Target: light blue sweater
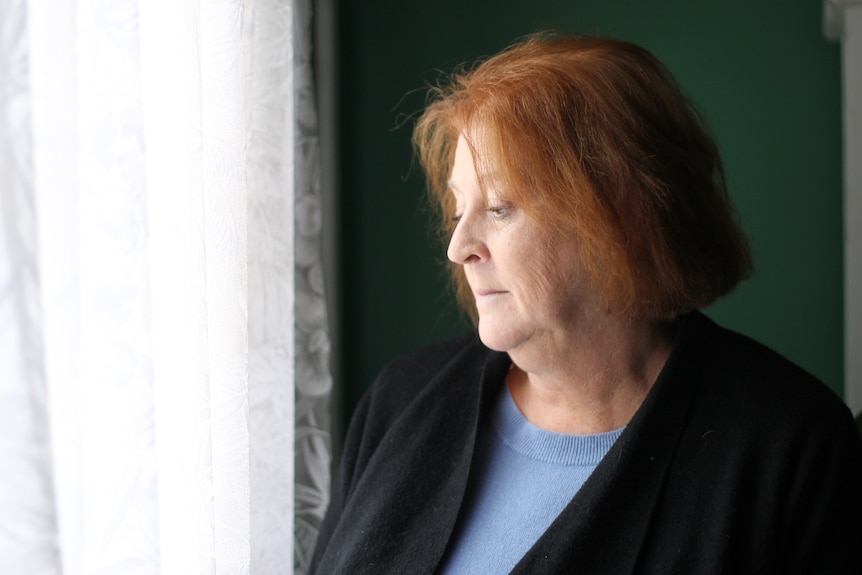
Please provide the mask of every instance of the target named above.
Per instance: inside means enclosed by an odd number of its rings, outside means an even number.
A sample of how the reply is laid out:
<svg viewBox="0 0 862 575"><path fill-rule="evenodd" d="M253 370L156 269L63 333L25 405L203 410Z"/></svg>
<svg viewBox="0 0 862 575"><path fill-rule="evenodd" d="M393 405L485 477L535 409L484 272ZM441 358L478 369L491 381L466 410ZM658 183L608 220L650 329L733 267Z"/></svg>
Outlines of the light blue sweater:
<svg viewBox="0 0 862 575"><path fill-rule="evenodd" d="M594 435L567 435L542 430L527 421L514 403L506 385L492 411L480 430L474 463L465 497L452 538L437 573L441 575L491 575L508 573L542 534L577 492L622 432L622 429Z"/></svg>

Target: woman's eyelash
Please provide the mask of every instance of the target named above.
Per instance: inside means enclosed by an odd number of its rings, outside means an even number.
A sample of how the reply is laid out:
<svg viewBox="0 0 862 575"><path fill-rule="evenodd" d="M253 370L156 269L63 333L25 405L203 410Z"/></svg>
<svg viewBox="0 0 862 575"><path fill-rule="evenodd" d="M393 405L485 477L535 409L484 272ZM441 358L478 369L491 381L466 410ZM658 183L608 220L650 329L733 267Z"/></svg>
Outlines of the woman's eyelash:
<svg viewBox="0 0 862 575"><path fill-rule="evenodd" d="M514 206L507 204L503 205L496 205L485 208L485 212L490 213L495 218L501 219L510 216ZM451 217L451 221L456 224L462 219L462 215L459 214Z"/></svg>
<svg viewBox="0 0 862 575"><path fill-rule="evenodd" d="M507 216L511 213L512 207L511 205L499 205L495 206L492 206L485 209L495 217L502 218Z"/></svg>

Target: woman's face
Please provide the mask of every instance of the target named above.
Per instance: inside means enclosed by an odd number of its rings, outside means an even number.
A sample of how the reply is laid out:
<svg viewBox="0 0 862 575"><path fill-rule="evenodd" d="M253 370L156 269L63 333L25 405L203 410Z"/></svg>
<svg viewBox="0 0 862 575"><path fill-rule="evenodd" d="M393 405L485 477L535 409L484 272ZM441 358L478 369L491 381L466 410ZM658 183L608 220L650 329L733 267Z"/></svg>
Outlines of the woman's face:
<svg viewBox="0 0 862 575"><path fill-rule="evenodd" d="M492 349L509 352L559 345L570 339L585 315L595 310L590 283L582 267L578 242L574 234L566 236L554 232L531 217L520 207L507 200L506 191L495 185L493 174L483 174L487 189L483 195L470 148L462 136L458 142L449 186L456 200L455 227L447 252L450 260L463 266L467 280L473 292L479 317L479 335L484 344Z"/></svg>

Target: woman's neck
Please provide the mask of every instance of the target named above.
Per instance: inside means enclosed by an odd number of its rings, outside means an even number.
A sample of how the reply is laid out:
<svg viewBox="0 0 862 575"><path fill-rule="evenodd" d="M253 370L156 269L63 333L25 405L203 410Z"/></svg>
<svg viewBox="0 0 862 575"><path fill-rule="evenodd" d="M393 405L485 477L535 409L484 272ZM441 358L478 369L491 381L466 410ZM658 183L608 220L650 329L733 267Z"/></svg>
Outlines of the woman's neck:
<svg viewBox="0 0 862 575"><path fill-rule="evenodd" d="M555 432L573 434L588 434L610 431L625 426L643 402L671 352L675 333L674 325L663 323L635 323L615 319L596 332L541 350L521 350L510 352L513 362L507 381L513 399L526 418L537 427Z"/></svg>

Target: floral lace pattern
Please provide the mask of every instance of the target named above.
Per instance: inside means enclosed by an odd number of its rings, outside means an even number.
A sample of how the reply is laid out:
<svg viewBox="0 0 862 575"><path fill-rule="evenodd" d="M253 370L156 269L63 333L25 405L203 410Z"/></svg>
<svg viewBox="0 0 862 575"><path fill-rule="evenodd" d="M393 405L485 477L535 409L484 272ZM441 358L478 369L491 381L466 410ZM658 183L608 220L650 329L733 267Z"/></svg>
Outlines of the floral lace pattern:
<svg viewBox="0 0 862 575"><path fill-rule="evenodd" d="M88 0L50 5L22 0L0 0L0 365L0 455L5 465L0 481L0 571L4 573L288 573L305 573L329 493L328 398L331 386L320 246L321 216L319 151L311 69L311 5L309 1L242 0L163 3L135 0Z"/></svg>

